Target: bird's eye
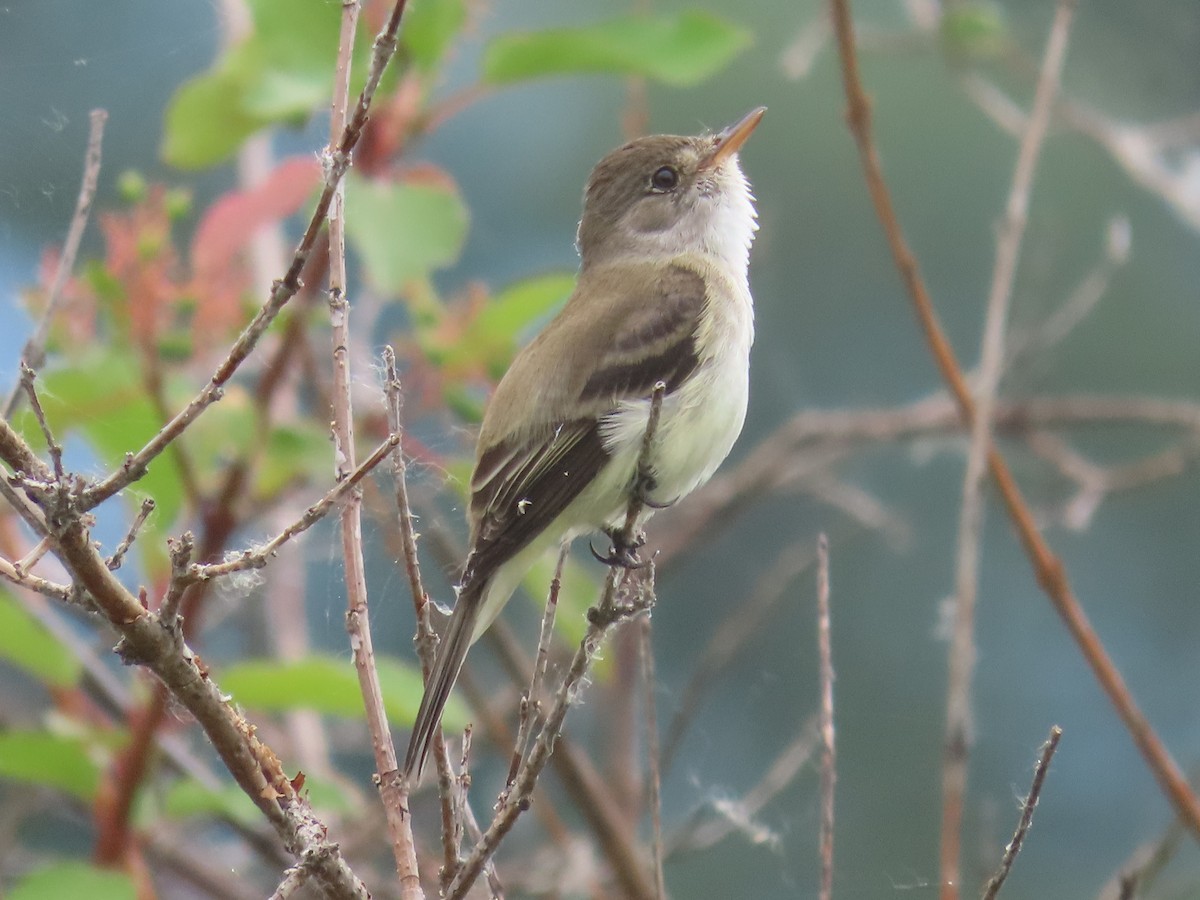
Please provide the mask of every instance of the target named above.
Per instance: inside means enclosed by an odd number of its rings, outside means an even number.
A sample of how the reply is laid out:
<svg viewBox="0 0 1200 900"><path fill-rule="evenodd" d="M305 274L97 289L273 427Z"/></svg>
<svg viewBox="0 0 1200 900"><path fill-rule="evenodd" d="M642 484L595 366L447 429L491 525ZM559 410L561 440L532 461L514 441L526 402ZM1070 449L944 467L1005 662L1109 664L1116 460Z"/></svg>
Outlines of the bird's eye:
<svg viewBox="0 0 1200 900"><path fill-rule="evenodd" d="M655 171L651 177L651 185L652 189L662 192L673 190L677 186L679 179L679 175L675 168L668 166L662 166Z"/></svg>

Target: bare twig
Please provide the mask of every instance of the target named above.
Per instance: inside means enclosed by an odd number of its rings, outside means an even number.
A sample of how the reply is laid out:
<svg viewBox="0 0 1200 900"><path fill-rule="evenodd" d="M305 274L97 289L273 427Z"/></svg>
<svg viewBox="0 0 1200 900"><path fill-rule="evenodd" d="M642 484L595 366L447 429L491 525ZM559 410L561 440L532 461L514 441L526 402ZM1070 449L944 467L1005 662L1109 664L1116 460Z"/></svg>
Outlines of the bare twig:
<svg viewBox="0 0 1200 900"><path fill-rule="evenodd" d="M1186 832L1179 821L1175 818L1162 834L1137 848L1098 893L1097 900L1130 900L1137 891L1147 892L1160 872L1175 855Z"/></svg>
<svg viewBox="0 0 1200 900"><path fill-rule="evenodd" d="M36 374L35 370L22 361L18 386L28 397L32 412L46 442L52 465L55 478L60 485L64 485L65 477L62 460L62 447L55 439L46 419L44 410L37 393L35 384Z"/></svg>
<svg viewBox="0 0 1200 900"><path fill-rule="evenodd" d="M18 574L31 572L51 548L52 542L48 536L38 541L22 558L12 564Z"/></svg>
<svg viewBox="0 0 1200 900"><path fill-rule="evenodd" d="M470 767L470 754L473 730L469 723L464 729L462 739L458 775L456 781L456 803L458 810L454 820L454 828L452 841L456 864L460 854L465 828L465 809L469 807L469 790L471 782ZM453 878L454 870L442 872L443 887Z"/></svg>
<svg viewBox="0 0 1200 900"><path fill-rule="evenodd" d="M346 625L366 714L388 834L404 900L424 900L419 877L415 845L407 809L407 797L399 771L376 666L368 610L368 598L362 542L361 489L354 486L343 500L340 516L343 564L347 599ZM333 379L333 432L336 479L345 482L357 467L353 415L349 351L350 333L345 262L344 197L338 169L346 157L338 141L346 132L351 60L360 7L357 0L343 2L330 124L330 143L323 158L327 184L335 184L329 206L329 304L331 320ZM377 451L377 461L383 459L399 440L395 437Z"/></svg>
<svg viewBox="0 0 1200 900"><path fill-rule="evenodd" d="M1087 527L1102 502L1110 494L1143 486L1152 482L1181 474L1200 456L1200 433L1182 442L1129 463L1101 466L1074 450L1066 440L1047 432L1035 431L1028 436L1028 444L1036 454L1052 463L1062 475L1074 482L1079 489L1066 505L1062 517L1068 527L1079 530Z"/></svg>
<svg viewBox="0 0 1200 900"><path fill-rule="evenodd" d="M980 546L985 500L983 482L987 466L987 452L992 442L992 419L1005 359L1005 331L1036 166L1060 82L1075 0L1059 0L1046 49L1031 112L1021 142L1004 215L997 238L996 255L987 304L981 350L957 538L954 628L950 649L944 749L940 879L942 900L958 900L961 880L960 869L961 826L972 725L970 695L976 654L974 632Z"/></svg>
<svg viewBox="0 0 1200 900"><path fill-rule="evenodd" d="M37 325L23 347L21 355L22 365L37 371L45 361L45 349L51 323L59 305L68 279L72 271L89 215L99 176L104 128L108 113L102 109L93 109L89 115L89 133L82 180L74 212L45 305ZM10 419L15 411L22 392L22 386L18 383L11 392L4 407L3 419Z"/></svg>
<svg viewBox="0 0 1200 900"><path fill-rule="evenodd" d="M482 839L483 834L469 804L464 802L461 812L461 818L464 824L466 834L474 843ZM504 889L492 860L484 868L484 874L491 896L490 900L504 900Z"/></svg>
<svg viewBox="0 0 1200 900"><path fill-rule="evenodd" d="M669 768L703 694L714 680L738 654L752 636L757 633L784 596L789 585L815 561L808 541L785 546L770 568L760 576L750 596L736 606L716 629L703 649L697 656L698 662L682 692L673 717L666 731L661 767L665 773Z"/></svg>
<svg viewBox="0 0 1200 900"><path fill-rule="evenodd" d="M292 855L307 860L318 885L339 897L367 897L366 888L348 866L328 833L328 829L297 796L278 759L255 735L250 725L236 712L210 672L202 669L196 654L186 645L177 629L166 628L116 578L94 546L80 514L76 512L54 523L55 553L69 571L75 584L88 593L112 625L124 636L118 651L127 662L145 666L155 673L172 695L202 726L230 773L275 829ZM33 453L7 422L0 420L0 459L19 472L29 471Z"/></svg>
<svg viewBox="0 0 1200 900"><path fill-rule="evenodd" d="M122 565L124 557L136 539L141 528L155 508L155 501L148 497L143 499L138 513L135 517L126 535L106 562L110 570L115 571Z"/></svg>
<svg viewBox="0 0 1200 900"><path fill-rule="evenodd" d="M432 671L436 654L437 638L431 624L429 599L422 582L416 540L417 536L408 494L406 465L402 446L398 443L392 455L392 468L403 553L417 625L414 639L422 668L423 679L428 680ZM438 775L443 857L442 874L447 880L457 868L459 856L455 835L463 829L459 819L459 806L456 802L455 778L439 722L434 732L433 754ZM393 348L387 345L384 349L385 377L385 395L389 426L396 435L402 435L401 415L403 396ZM406 796L410 786L404 785L403 790Z"/></svg>
<svg viewBox="0 0 1200 900"><path fill-rule="evenodd" d="M189 570L194 548L194 535L189 531L185 531L179 538L168 541L171 564L171 575L168 588L159 606L159 619L170 629L174 629L178 626L179 612L185 590L190 583Z"/></svg>
<svg viewBox="0 0 1200 900"><path fill-rule="evenodd" d="M578 696L580 684L609 632L621 622L647 611L653 604L653 593L640 583L630 598L618 602L618 587L629 588L631 570L612 565L599 603L588 611L589 625L556 696L545 722L516 776L507 802L498 808L491 824L461 866L445 892L447 900L461 900L522 812L529 807L537 779L552 753L568 710ZM646 429L636 469L636 485L644 484L649 471L649 460L660 417L665 384L659 381L652 395ZM641 490L631 490L622 537L628 546L632 544L635 529L645 501Z"/></svg>
<svg viewBox="0 0 1200 900"><path fill-rule="evenodd" d="M1023 334L1014 334L1010 342L1004 369L1011 371L1019 359L1035 354L1044 354L1065 339L1095 308L1108 289L1114 274L1128 261L1131 238L1131 224L1125 216L1114 216L1108 223L1104 254L1055 312L1035 329Z"/></svg>
<svg viewBox="0 0 1200 900"><path fill-rule="evenodd" d="M300 275L315 247L339 184L350 164L351 154L360 139L376 89L397 45L397 31L408 0L396 0L387 20L375 39L365 84L354 107L354 112L326 156L328 163L324 168L324 184L312 215L285 275L274 283L268 300L234 343L203 389L141 449L128 455L122 467L83 492L80 502L82 508L89 509L104 501L144 475L150 463L159 455L213 403L219 400L227 383L254 349L275 318L301 287Z"/></svg>
<svg viewBox="0 0 1200 900"><path fill-rule="evenodd" d="M989 881L983 893L983 900L994 900L1009 873L1031 825L1033 817L1049 766L1062 735L1062 729L1056 725L1051 728L1049 737L1041 749L1029 793L1022 803L1022 810L1019 822L1011 841L1007 846L998 871Z"/></svg>
<svg viewBox="0 0 1200 900"><path fill-rule="evenodd" d="M392 434L349 474L343 478L318 501L306 509L300 517L264 544L252 550L246 550L220 563L198 564L190 566L185 576L189 583L209 580L238 572L264 568L276 554L281 546L306 531L322 519L340 502L359 488L362 480L384 460L400 443L399 435Z"/></svg>
<svg viewBox="0 0 1200 900"><path fill-rule="evenodd" d="M1036 521L1004 458L993 444L986 455L990 471L1039 584L1053 604L1172 805L1196 836L1200 837L1200 804L1185 777L1136 703L1075 596L1065 568L1039 532ZM860 77L848 0L830 0L848 104L848 123L857 143L869 192L887 237L898 270L910 294L919 321L943 379L950 388L964 423L972 423L975 413L973 397L935 311L915 259L904 238L882 170L870 123L870 108Z"/></svg>
<svg viewBox="0 0 1200 900"><path fill-rule="evenodd" d="M400 526L406 571L410 584L410 588L415 605L427 602L428 598L423 587L417 550L414 520L409 501L406 476L407 469L402 447L397 444L392 457L393 476L397 495L397 508L400 513ZM403 432L401 413L403 395L397 370L394 348L386 346L383 352L385 366L386 394L389 428L393 434L400 436Z"/></svg>
<svg viewBox="0 0 1200 900"><path fill-rule="evenodd" d="M666 894L664 875L664 854L662 816L660 750L658 732L656 694L657 687L652 640L652 616L646 615L640 621L639 636L645 694L645 719L648 786L652 833L652 852L657 900L665 900Z"/></svg>
<svg viewBox="0 0 1200 900"><path fill-rule="evenodd" d="M562 571L569 551L569 544L564 543L560 550L542 618L536 657L529 685L521 700L518 721L518 728L505 787L497 802L501 805L506 802L525 752L531 730L540 719L542 683L547 668L559 595L561 588Z"/></svg>
<svg viewBox="0 0 1200 900"><path fill-rule="evenodd" d="M834 673L832 663L830 616L830 589L828 540L825 534L821 534L818 541L817 558L817 625L820 672L821 700L819 718L822 741L820 851L821 877L820 900L832 900L834 832L834 792L836 777L836 764L833 695Z"/></svg>
<svg viewBox="0 0 1200 900"><path fill-rule="evenodd" d="M756 815L797 777L800 771L812 761L821 741L818 715L811 715L804 723L796 738L785 747L758 783L738 799L722 799L714 801L709 808L700 811L668 840L668 858L676 854L703 851L717 844L735 832L745 834L753 844L776 845L780 837L754 820ZM708 812L715 812L718 818L708 819Z"/></svg>
<svg viewBox="0 0 1200 900"><path fill-rule="evenodd" d="M285 870L284 875L276 889L271 895L270 900L289 900L296 892L302 888L309 878L309 873L303 865L296 865Z"/></svg>
<svg viewBox="0 0 1200 900"><path fill-rule="evenodd" d="M29 573L23 566L19 567L6 559L0 558L0 577L12 583L51 598L63 601L70 601L73 593L70 586L59 584Z"/></svg>

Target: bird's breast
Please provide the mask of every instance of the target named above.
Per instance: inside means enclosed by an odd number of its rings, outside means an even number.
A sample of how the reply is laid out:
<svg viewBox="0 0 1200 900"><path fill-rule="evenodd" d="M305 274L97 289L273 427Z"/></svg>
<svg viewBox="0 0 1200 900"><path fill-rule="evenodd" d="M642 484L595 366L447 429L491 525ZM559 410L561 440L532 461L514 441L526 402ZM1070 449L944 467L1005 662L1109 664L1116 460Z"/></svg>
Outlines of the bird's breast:
<svg viewBox="0 0 1200 900"><path fill-rule="evenodd" d="M665 503L676 501L707 481L732 449L744 423L748 402L748 373L752 323L746 319L733 327L720 327L701 337L699 366L678 388L664 399L650 459L657 485L652 500ZM650 400L624 401L601 422L605 445L613 459L614 486L624 491L633 475L649 419Z"/></svg>

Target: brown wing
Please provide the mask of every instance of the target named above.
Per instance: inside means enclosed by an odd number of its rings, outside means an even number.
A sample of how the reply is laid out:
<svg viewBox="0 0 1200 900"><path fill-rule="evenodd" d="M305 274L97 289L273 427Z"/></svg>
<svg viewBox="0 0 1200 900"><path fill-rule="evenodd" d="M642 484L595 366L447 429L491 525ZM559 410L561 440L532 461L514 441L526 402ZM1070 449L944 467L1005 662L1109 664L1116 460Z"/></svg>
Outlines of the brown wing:
<svg viewBox="0 0 1200 900"><path fill-rule="evenodd" d="M645 266L635 270L643 277L631 279L628 266L610 277L601 272L588 289L605 293L606 303L583 306L574 298L529 348L517 358L489 407L481 439L481 450L472 478L473 551L464 580L474 573L485 575L525 547L553 521L595 477L609 458L599 431L599 420L624 400L649 397L659 380L672 393L698 365L696 335L706 296L702 276L681 265ZM513 385L539 383L543 421L502 435L511 412L530 400L516 395ZM572 319L587 315L587 326L581 329ZM583 337L583 346L569 345Z"/></svg>

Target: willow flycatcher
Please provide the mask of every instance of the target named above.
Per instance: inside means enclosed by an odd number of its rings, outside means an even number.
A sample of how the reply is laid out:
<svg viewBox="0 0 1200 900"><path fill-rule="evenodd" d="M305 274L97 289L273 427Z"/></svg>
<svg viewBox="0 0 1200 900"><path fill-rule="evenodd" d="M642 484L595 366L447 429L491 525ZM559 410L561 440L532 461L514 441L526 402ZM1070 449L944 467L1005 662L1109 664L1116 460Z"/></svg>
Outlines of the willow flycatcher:
<svg viewBox="0 0 1200 900"><path fill-rule="evenodd" d="M601 159L588 180L577 240L581 263L576 289L562 310L515 359L487 405L478 441L469 508L470 546L456 601L417 715L404 763L405 776L419 775L442 712L470 646L494 620L533 562L550 548L583 533L602 529L614 537L623 526L631 490L644 493L642 520L709 480L740 434L747 408L749 354L754 334L753 307L748 282L749 251L757 227L753 196L738 163L738 151L766 112L760 107L720 133L697 136L649 136L632 141ZM650 455L651 484L636 476L655 385L666 385ZM614 538L614 556L629 565L635 555Z"/></svg>

